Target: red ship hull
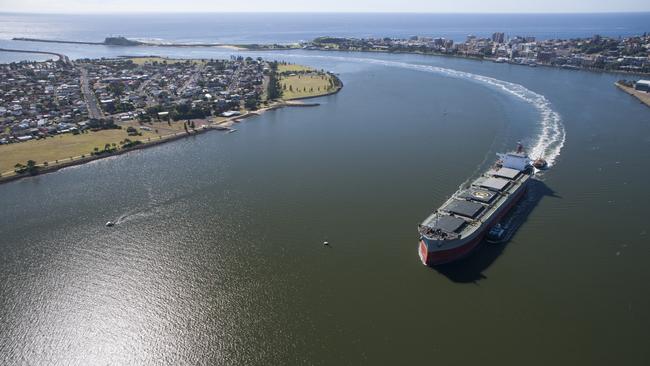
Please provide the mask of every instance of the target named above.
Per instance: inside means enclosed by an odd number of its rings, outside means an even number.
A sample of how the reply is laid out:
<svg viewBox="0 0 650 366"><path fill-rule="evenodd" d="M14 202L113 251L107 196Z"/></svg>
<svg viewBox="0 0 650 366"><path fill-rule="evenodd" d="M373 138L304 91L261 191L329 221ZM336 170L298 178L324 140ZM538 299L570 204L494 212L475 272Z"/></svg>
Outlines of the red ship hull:
<svg viewBox="0 0 650 366"><path fill-rule="evenodd" d="M526 186L518 192L516 197L513 197L507 205L501 212L490 219L489 222L483 224L482 228L470 238L468 238L466 243L447 249L437 249L435 244L427 244L426 238L422 238L419 243L418 252L421 260L424 265L433 266L444 264L456 261L465 257L472 253L481 243L485 235L490 228L498 223L500 219L508 213L524 195L526 191ZM434 247L434 250L429 249Z"/></svg>

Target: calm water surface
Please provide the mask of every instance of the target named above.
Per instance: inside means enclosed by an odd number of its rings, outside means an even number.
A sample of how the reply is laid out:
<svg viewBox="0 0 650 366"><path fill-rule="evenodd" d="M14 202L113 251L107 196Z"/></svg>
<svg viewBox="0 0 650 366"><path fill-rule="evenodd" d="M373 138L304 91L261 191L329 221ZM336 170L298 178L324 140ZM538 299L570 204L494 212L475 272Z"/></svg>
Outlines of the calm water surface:
<svg viewBox="0 0 650 366"><path fill-rule="evenodd" d="M650 360L649 270L647 164L650 158L650 110L612 86L619 76L408 55L293 53L260 54L338 72L346 87L338 94L318 99L320 107L279 110L242 122L236 134L211 133L0 186L0 364L103 364L297 364L395 364L420 362L447 364L647 364ZM566 131L566 142L553 167L534 188L531 211L510 243L486 247L459 265L437 271L421 265L417 256L416 224L444 201L464 181L489 163L495 152L510 148L519 139L530 145L538 140L542 117L534 105L488 83L431 71L430 66L463 71L522 85L547 99ZM73 57L97 57L124 54L124 48L67 47ZM226 57L230 51L157 49L155 53L191 57ZM107 220L119 221L114 228L103 227ZM415 71L403 65L425 65Z"/></svg>

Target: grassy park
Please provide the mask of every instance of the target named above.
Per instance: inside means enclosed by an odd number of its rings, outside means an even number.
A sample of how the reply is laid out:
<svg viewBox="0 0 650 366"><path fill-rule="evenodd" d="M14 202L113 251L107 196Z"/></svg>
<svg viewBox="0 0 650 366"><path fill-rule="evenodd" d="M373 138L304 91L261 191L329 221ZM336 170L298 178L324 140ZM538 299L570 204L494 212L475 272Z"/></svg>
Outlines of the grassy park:
<svg viewBox="0 0 650 366"><path fill-rule="evenodd" d="M170 65L180 63L185 63L189 61L194 64L198 64L202 65L206 63L206 60L198 59L176 59L154 56L148 57L131 57L129 58L134 64L139 65L151 64L155 62L159 63L163 63L165 62Z"/></svg>
<svg viewBox="0 0 650 366"><path fill-rule="evenodd" d="M285 63L287 64L278 64L277 72L280 73L285 73L308 72L312 72L316 71L316 70L307 66L299 65L295 64L291 64Z"/></svg>
<svg viewBox="0 0 650 366"><path fill-rule="evenodd" d="M306 66L291 64L279 64L277 70L280 86L282 90L282 97L286 100L297 99L322 95L336 91L338 87L335 77L330 74Z"/></svg>
<svg viewBox="0 0 650 366"><path fill-rule="evenodd" d="M120 123L123 129L113 129L82 133L75 135L70 133L58 135L42 139L4 145L0 146L0 173L4 176L12 173L17 163L25 164L29 160L35 161L37 165L42 165L46 162L50 165L54 165L58 162L70 161L70 158L77 159L84 155L89 157L96 147L102 151L107 144L113 146L120 147L120 142L126 139L133 141L138 140L144 142L175 134L184 130L183 121L169 122L157 122L143 125L152 130L142 129L139 123L134 121ZM141 135L129 136L125 130L132 125ZM196 123L198 128L201 123Z"/></svg>

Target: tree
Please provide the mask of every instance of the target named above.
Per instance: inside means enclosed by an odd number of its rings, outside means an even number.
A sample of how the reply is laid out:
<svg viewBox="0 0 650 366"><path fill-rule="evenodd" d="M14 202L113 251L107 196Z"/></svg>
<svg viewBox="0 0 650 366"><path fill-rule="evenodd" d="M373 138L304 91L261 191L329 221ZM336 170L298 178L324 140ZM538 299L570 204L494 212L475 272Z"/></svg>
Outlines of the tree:
<svg viewBox="0 0 650 366"><path fill-rule="evenodd" d="M151 121L151 117L149 115L145 114L139 114L138 117L139 121L142 122L149 122Z"/></svg>
<svg viewBox="0 0 650 366"><path fill-rule="evenodd" d="M35 161L33 160L28 160L27 163L26 168L28 172L32 175L34 175L36 174L38 170L38 166L37 166Z"/></svg>
<svg viewBox="0 0 650 366"><path fill-rule="evenodd" d="M251 110L256 110L258 106L258 102L257 98L252 98L253 97L246 99L246 100L244 104L245 108Z"/></svg>
<svg viewBox="0 0 650 366"><path fill-rule="evenodd" d="M18 163L14 165L14 170L17 174L21 174L25 172L26 168L23 164L19 163Z"/></svg>
<svg viewBox="0 0 650 366"><path fill-rule="evenodd" d="M136 129L132 126L129 126L126 130L127 134L130 136L136 135L138 134Z"/></svg>
<svg viewBox="0 0 650 366"><path fill-rule="evenodd" d="M277 74L277 62L274 61L269 64L270 68L269 84L267 90L268 99L277 99L282 97L282 91Z"/></svg>
<svg viewBox="0 0 650 366"><path fill-rule="evenodd" d="M124 93L125 88L124 84L118 81L114 81L109 84L107 88L108 91L112 92L114 96L119 97L123 95Z"/></svg>

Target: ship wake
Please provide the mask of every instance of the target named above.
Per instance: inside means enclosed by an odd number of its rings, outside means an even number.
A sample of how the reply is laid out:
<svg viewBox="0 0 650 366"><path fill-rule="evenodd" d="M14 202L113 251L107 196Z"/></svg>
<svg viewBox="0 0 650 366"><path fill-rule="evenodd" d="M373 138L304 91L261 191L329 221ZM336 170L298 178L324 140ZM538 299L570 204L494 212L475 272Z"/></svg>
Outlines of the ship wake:
<svg viewBox="0 0 650 366"><path fill-rule="evenodd" d="M410 64L399 62L395 62L396 66L427 72L432 72L458 78L468 79L482 83L516 97L533 106L539 114L539 132L537 136L529 150L529 155L533 158L543 157L547 162L549 167L553 165L560 153L566 139L566 132L561 117L557 112L553 110L551 104L546 97L530 90L522 85L485 76L456 70L427 65ZM389 60L389 64L394 63Z"/></svg>
<svg viewBox="0 0 650 366"><path fill-rule="evenodd" d="M522 85L490 77L457 70L430 65L414 64L404 62L374 59L318 55L301 55L298 57L309 57L366 63L434 73L478 82L513 96L533 106L539 114L539 133L529 148L529 156L534 159L542 157L547 161L549 167L553 166L563 147L566 139L566 132L560 115L554 110L546 97L527 88ZM297 55L285 54L283 56L295 57Z"/></svg>

